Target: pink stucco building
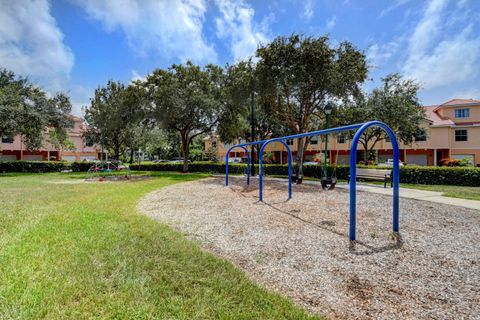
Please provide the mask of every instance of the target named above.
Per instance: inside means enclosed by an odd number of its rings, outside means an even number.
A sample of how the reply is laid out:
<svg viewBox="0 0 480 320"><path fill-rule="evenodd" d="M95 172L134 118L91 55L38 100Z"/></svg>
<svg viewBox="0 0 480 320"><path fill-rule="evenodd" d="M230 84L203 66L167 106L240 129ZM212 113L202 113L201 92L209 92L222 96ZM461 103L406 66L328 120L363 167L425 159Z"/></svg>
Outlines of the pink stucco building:
<svg viewBox="0 0 480 320"><path fill-rule="evenodd" d="M75 144L75 150L59 150L57 149L47 142L38 151L32 151L26 150L25 146L20 136L10 137L2 137L0 148L0 160L7 161L21 160L34 161L59 160L63 160L71 162L75 161L92 160L101 159L101 148L96 145L89 144L83 139L82 134L86 126L86 124L83 119L72 115L73 125L68 131L70 140Z"/></svg>
<svg viewBox="0 0 480 320"><path fill-rule="evenodd" d="M480 100L466 99L454 99L438 105L426 106L426 118L423 124L424 134L420 136L410 145L401 145L401 151L400 156L402 161L408 164L426 165L433 166L438 165L441 159L450 158L459 159L468 158L471 164L480 166ZM330 163L349 164L350 142L344 135L331 135L329 141ZM225 159L226 152L229 146L219 141L218 137L213 136L205 139L204 143L206 151L210 150L214 144L219 159ZM381 141L374 146L379 162L385 161L392 157L391 143L387 141ZM285 163L287 158L286 152L280 143L273 143L268 145L266 151L272 153L276 163ZM305 153L306 161L309 161L325 147L321 139L313 138ZM244 153L237 149L229 157L245 157ZM287 141L293 151L296 155L297 141ZM358 160L363 159L363 147L359 144L358 151Z"/></svg>

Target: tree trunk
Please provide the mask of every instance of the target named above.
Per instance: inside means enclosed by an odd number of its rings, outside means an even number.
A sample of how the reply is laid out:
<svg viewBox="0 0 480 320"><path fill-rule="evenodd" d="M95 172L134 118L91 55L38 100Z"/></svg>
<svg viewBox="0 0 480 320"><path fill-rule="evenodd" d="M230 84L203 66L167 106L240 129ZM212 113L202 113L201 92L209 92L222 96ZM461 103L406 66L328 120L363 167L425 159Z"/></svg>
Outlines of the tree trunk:
<svg viewBox="0 0 480 320"><path fill-rule="evenodd" d="M130 158L129 163L132 164L133 162L134 151L132 148L130 151Z"/></svg>
<svg viewBox="0 0 480 320"><path fill-rule="evenodd" d="M189 139L183 135L182 136L182 147L183 165L183 172L186 173L188 172L188 166L189 148Z"/></svg>
<svg viewBox="0 0 480 320"><path fill-rule="evenodd" d="M117 145L114 149L114 154L115 160L119 160L120 153L120 149Z"/></svg>
<svg viewBox="0 0 480 320"><path fill-rule="evenodd" d="M296 163L297 169L296 176L297 184L301 184L303 180L303 162L304 154L305 138L301 138L299 139L298 140L298 145L296 159Z"/></svg>

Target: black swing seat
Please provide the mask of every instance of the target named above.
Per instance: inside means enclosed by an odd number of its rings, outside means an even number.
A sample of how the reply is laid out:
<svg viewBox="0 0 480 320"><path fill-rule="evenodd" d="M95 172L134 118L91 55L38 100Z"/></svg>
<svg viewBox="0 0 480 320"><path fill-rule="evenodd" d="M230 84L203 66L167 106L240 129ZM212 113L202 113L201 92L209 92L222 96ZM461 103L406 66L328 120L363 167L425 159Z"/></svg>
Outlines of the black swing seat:
<svg viewBox="0 0 480 320"><path fill-rule="evenodd" d="M321 181L322 189L326 191L333 190L335 189L335 186L337 182L337 178L335 177L322 177Z"/></svg>

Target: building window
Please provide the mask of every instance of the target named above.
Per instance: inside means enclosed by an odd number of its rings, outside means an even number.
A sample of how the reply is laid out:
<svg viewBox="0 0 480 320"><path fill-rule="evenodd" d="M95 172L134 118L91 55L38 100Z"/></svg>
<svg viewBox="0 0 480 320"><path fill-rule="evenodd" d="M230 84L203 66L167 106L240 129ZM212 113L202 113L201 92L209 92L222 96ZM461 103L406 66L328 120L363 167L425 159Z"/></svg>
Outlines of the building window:
<svg viewBox="0 0 480 320"><path fill-rule="evenodd" d="M286 141L287 145L291 145L289 146L293 145L293 139L287 139Z"/></svg>
<svg viewBox="0 0 480 320"><path fill-rule="evenodd" d="M310 141L310 144L313 145L317 145L318 143L318 137L312 137Z"/></svg>
<svg viewBox="0 0 480 320"><path fill-rule="evenodd" d="M346 140L344 135L342 134L341 134L337 136L337 143L340 144L344 144Z"/></svg>
<svg viewBox="0 0 480 320"><path fill-rule="evenodd" d="M426 141L427 139L427 133L425 129L420 129L420 131L416 134L415 139L416 142Z"/></svg>
<svg viewBox="0 0 480 320"><path fill-rule="evenodd" d="M217 146L217 142L216 141L212 141L211 145L212 143L212 148L216 148Z"/></svg>
<svg viewBox="0 0 480 320"><path fill-rule="evenodd" d="M455 109L455 118L469 118L469 110L468 108L466 109Z"/></svg>
<svg viewBox="0 0 480 320"><path fill-rule="evenodd" d="M461 129L463 130L455 130L455 141L468 141L468 133L466 129Z"/></svg>
<svg viewBox="0 0 480 320"><path fill-rule="evenodd" d="M3 137L2 138L2 143L8 143L10 144L14 142L14 138L13 137L5 136Z"/></svg>

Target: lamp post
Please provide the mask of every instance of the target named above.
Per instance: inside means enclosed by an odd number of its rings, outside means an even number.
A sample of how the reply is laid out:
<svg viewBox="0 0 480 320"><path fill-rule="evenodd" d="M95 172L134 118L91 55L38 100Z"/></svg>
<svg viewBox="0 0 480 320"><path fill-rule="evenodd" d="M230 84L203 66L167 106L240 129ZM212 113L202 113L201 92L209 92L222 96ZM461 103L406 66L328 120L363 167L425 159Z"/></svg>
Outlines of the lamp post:
<svg viewBox="0 0 480 320"><path fill-rule="evenodd" d="M329 129L330 123L330 117L333 107L331 103L329 102L325 105L324 110L324 111L326 115L326 128L324 129ZM328 155L327 157L328 151L328 134L326 134L325 137L325 147L324 162L323 166L324 176L325 178L327 175L327 161Z"/></svg>

